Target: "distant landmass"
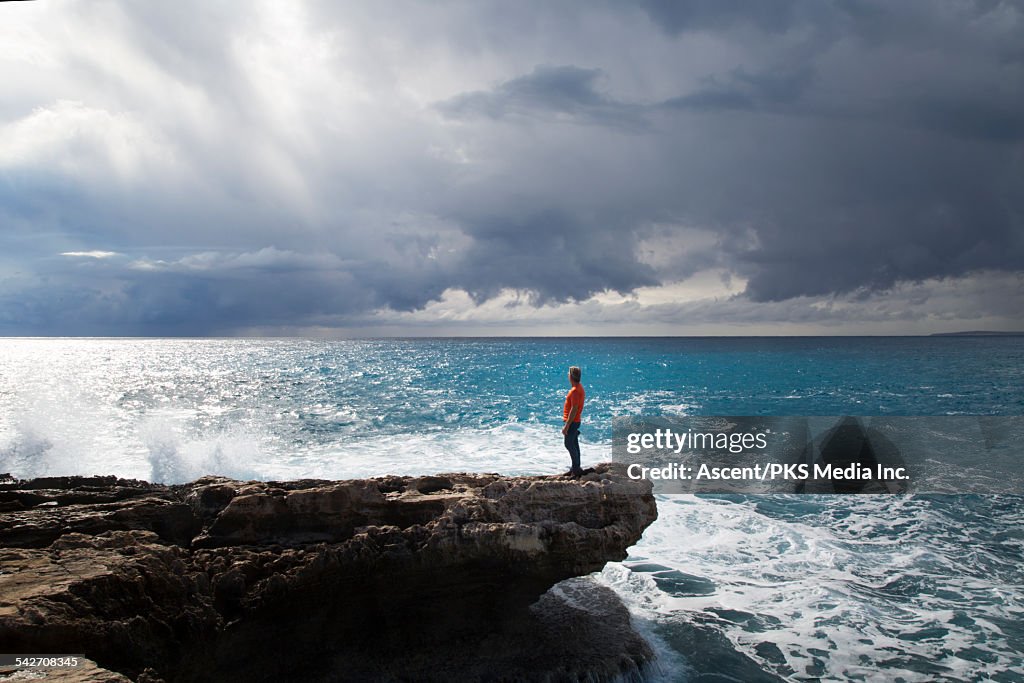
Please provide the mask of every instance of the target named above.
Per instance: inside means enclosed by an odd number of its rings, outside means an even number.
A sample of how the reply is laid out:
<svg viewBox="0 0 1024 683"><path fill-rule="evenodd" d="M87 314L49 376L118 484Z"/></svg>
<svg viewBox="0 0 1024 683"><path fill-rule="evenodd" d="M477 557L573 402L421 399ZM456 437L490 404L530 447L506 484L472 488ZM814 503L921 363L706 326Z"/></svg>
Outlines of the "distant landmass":
<svg viewBox="0 0 1024 683"><path fill-rule="evenodd" d="M978 331L948 332L946 333L934 333L929 336L1020 336L1024 335L1024 331L990 331L980 330Z"/></svg>

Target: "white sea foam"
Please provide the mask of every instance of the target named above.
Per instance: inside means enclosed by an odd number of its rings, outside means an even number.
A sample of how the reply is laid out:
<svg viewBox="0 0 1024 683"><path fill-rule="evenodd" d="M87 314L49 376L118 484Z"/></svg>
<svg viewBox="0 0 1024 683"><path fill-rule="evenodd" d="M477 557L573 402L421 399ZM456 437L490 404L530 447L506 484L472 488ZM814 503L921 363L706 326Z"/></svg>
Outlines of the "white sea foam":
<svg viewBox="0 0 1024 683"><path fill-rule="evenodd" d="M671 647L658 633L656 627L658 612L652 600L658 593L656 586L649 576L631 571L622 563L608 563L604 569L595 575L595 579L618 593L629 610L633 627L647 642L654 652L655 658L647 672L650 683L684 683L692 679L693 671L684 654Z"/></svg>
<svg viewBox="0 0 1024 683"><path fill-rule="evenodd" d="M263 474L272 478L296 478L301 477L346 478L380 476L384 474L412 475L461 471L496 472L508 474L549 474L569 469L569 459L558 427L532 422L507 422L484 428L472 427L372 436L351 436L324 443L268 464ZM584 467L610 460L610 442L588 443L584 426L581 448Z"/></svg>
<svg viewBox="0 0 1024 683"><path fill-rule="evenodd" d="M2 418L4 436L0 443L0 469L22 477L42 476L84 472L105 465L121 445L116 412L108 409L89 388L71 381L24 384L17 393L9 396Z"/></svg>
<svg viewBox="0 0 1024 683"><path fill-rule="evenodd" d="M696 403L689 400L678 392L666 390L648 390L634 393L607 406L608 412L613 415L638 415L642 414L685 415L691 414L694 409L698 407ZM594 407L603 407L599 402Z"/></svg>
<svg viewBox="0 0 1024 683"><path fill-rule="evenodd" d="M151 481L166 483L183 483L208 474L216 474L242 480L261 479L258 467L266 458L259 439L241 429L230 430L209 435L188 436L187 423L168 416L154 415L147 418L138 428L139 437L146 447L146 458L150 466L148 477Z"/></svg>
<svg viewBox="0 0 1024 683"><path fill-rule="evenodd" d="M794 520L793 514L762 514L755 499L733 501L689 496L660 496L659 518L632 552L651 565L679 570L714 583L714 592L702 595L675 593L672 584L657 586L658 573L649 574L648 590L634 590L618 569L604 572L637 613L651 621L680 627L710 618L738 651L779 674L841 680L857 675L867 680L889 680L898 675L909 681L954 680L989 675L996 670L1011 671L1021 663L996 625L970 615L1005 581L976 568L972 572L964 558L932 536L932 527L940 523L927 502L912 499L823 497L808 504L819 507ZM1021 614L1020 606L989 599L986 611L1001 620L1015 621ZM762 655L770 643L784 660L771 662ZM805 501L791 500L789 506L799 506Z"/></svg>

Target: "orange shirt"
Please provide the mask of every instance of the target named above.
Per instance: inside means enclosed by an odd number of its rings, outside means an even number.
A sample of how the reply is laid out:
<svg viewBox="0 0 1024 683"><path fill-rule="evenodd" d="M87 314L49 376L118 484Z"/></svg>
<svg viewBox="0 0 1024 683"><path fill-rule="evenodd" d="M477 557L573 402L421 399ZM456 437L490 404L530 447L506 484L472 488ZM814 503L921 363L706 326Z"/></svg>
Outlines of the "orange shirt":
<svg viewBox="0 0 1024 683"><path fill-rule="evenodd" d="M578 406L579 410L574 422L579 422L582 414L585 395L584 387L580 384L576 384L570 390L566 396L563 413L563 421L567 421L569 417L572 406Z"/></svg>

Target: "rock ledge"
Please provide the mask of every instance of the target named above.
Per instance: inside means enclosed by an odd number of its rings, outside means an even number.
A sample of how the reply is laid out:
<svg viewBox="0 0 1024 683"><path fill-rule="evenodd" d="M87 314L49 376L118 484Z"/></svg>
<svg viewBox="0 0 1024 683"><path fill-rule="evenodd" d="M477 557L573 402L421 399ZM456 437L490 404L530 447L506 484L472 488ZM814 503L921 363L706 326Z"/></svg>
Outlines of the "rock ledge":
<svg viewBox="0 0 1024 683"><path fill-rule="evenodd" d="M611 591L583 578L557 584L601 569L606 562L622 560L657 514L649 482L630 481L615 464L591 469L579 480L466 473L342 481L242 482L211 476L177 487L109 477L66 477L0 482L0 639L6 652L84 654L99 665L88 680L102 680L101 668L139 681L404 680L606 680L635 677L652 653L629 626L629 615Z"/></svg>

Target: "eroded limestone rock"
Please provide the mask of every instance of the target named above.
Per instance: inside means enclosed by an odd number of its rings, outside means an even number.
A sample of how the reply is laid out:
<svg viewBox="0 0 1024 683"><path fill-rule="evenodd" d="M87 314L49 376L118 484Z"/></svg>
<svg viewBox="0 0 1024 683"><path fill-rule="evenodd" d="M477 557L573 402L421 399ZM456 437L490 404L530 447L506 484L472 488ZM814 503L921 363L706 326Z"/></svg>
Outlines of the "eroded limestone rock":
<svg viewBox="0 0 1024 683"><path fill-rule="evenodd" d="M599 465L577 482L556 477L512 477L493 474L453 474L344 481L242 482L211 476L177 487L106 478L68 478L0 483L0 540L0 639L4 651L83 653L102 667L135 680L200 681L341 680L576 680L575 676L613 677L641 667L651 651L628 627L628 615L611 592L590 582L556 583L602 569L606 562L621 560L657 515L649 483L632 481L613 465ZM584 594L596 596L588 609Z"/></svg>

